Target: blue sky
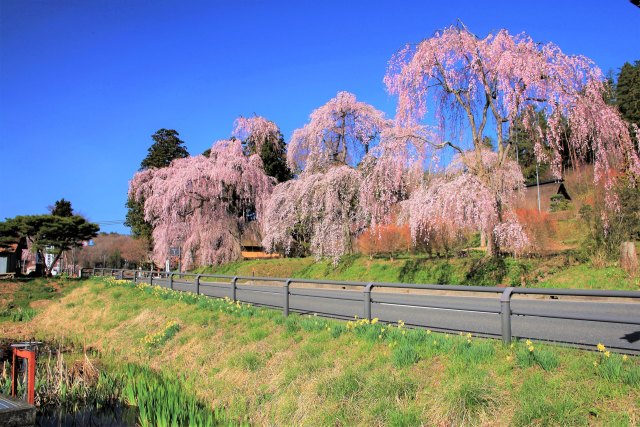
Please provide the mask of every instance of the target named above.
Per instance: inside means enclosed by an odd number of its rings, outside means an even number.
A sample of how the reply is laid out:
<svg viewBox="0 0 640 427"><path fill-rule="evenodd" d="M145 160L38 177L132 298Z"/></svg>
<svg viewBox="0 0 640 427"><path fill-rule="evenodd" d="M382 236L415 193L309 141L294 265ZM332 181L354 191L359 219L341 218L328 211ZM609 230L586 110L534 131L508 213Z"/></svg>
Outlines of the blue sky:
<svg viewBox="0 0 640 427"><path fill-rule="evenodd" d="M626 61L640 60L640 9L625 0L595 1L437 1L352 2L342 1L280 1L0 0L0 168L4 186L0 200L0 218L42 213L60 197L72 201L75 210L98 222L124 220L127 184L152 142L150 135L161 127L177 129L192 155L201 153L215 141L229 136L234 118L256 113L276 122L288 139L293 130L305 124L310 112L344 89L393 116L396 101L386 93L382 80L390 56L407 42L417 42L460 19L479 36L500 28L527 33L540 42L554 41L567 53L588 55L605 71L618 68ZM103 225L103 231L129 232L125 226Z"/></svg>

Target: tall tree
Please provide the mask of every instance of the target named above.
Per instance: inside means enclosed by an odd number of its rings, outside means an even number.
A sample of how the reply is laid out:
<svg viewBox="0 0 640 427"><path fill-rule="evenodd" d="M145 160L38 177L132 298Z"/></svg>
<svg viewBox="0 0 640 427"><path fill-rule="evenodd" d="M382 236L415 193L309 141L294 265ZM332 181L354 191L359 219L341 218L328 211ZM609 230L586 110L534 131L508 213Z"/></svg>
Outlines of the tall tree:
<svg viewBox="0 0 640 427"><path fill-rule="evenodd" d="M633 65L627 62L621 67L615 87L615 96L618 107L623 118L630 123L640 126L640 61L636 60Z"/></svg>
<svg viewBox="0 0 640 427"><path fill-rule="evenodd" d="M153 227L153 250L155 262L162 263L169 258L170 247L179 245L182 249L182 262L186 269L198 265L218 264L236 260L240 254L240 235L247 209L253 210L259 222L264 211L264 206L273 188L274 179L265 174L262 162L258 155L246 156L239 139L218 141L212 148L209 157L199 156L178 159L165 168L145 170L137 173L130 183L129 196L139 202L144 199L145 220L150 222Z"/></svg>
<svg viewBox="0 0 640 427"><path fill-rule="evenodd" d="M63 198L55 202L54 206L50 207L51 216L52 215L56 216L69 217L73 216L73 211L72 207L71 202L66 200Z"/></svg>
<svg viewBox="0 0 640 427"><path fill-rule="evenodd" d="M45 260L45 253L54 254L54 261L49 265L45 265L45 275L50 276L53 267L64 252L74 247L81 247L83 242L96 236L99 230L99 225L90 222L78 215L67 216L49 215L33 215L29 216L19 216L8 219L4 222L0 222L0 244L5 244L12 238L25 238L31 251L38 254L41 259Z"/></svg>
<svg viewBox="0 0 640 427"><path fill-rule="evenodd" d="M491 178L495 172L507 167L514 140L508 136L514 122L520 117L533 142L533 150L538 162L548 162L555 176L561 175L563 133L565 122L570 132L569 145L580 158L593 151L596 182L611 188L614 178L611 168L627 165L635 176L640 176L640 161L625 123L615 109L604 102L606 88L604 76L591 60L583 56L566 55L554 43L538 44L524 34L513 36L503 29L480 40L462 25L443 30L416 45L408 45L391 58L385 82L390 93L398 95L397 120L407 126L422 122L431 106L440 123L453 122L459 126L458 138L450 138L441 130L438 139L425 141L435 149L452 148L465 166L487 190L492 200L487 204L495 207L493 221L481 225L490 239L490 254L498 254L499 245L518 244L501 238L501 231L507 226L516 227L510 207L504 203L492 187ZM496 157L490 162L483 161L483 139L490 131L496 138ZM431 217L443 217L442 204L434 204L418 213L426 222ZM444 195L451 201L474 188L452 184ZM607 199L608 204L616 204L615 194L608 192ZM548 125L543 128L538 115L541 111ZM471 139L466 146L460 140ZM520 232L510 232L511 236L519 236ZM462 221L460 214L453 219Z"/></svg>
<svg viewBox="0 0 640 427"><path fill-rule="evenodd" d="M145 170L151 168L161 168L169 166L173 160L190 156L184 143L179 137L179 133L175 130L162 128L156 132L151 137L154 142L149 148L147 156L143 159L140 165L140 170ZM126 203L127 211L126 218L124 224L131 228L132 234L136 237L146 239L150 249L152 246L152 236L153 228L150 222L146 221L144 217L144 200L137 201L129 198Z"/></svg>
<svg viewBox="0 0 640 427"><path fill-rule="evenodd" d="M414 149L408 149L408 142L412 138L392 128L389 120L371 105L358 101L354 95L346 92L341 93L313 112L308 123L302 128L295 131L288 148L288 160L290 167L299 173L295 179L277 186L267 206L264 224L263 244L268 250L299 254L307 250L318 257L328 256L337 260L341 255L352 252L352 241L368 224L387 221L392 205L403 197L407 182L407 161Z"/></svg>
<svg viewBox="0 0 640 427"><path fill-rule="evenodd" d="M148 148L148 155L141 161L141 170L152 168L160 168L168 166L174 160L178 158L184 158L190 156L184 143L179 137L179 133L175 130L162 128L156 132L151 137L155 142Z"/></svg>

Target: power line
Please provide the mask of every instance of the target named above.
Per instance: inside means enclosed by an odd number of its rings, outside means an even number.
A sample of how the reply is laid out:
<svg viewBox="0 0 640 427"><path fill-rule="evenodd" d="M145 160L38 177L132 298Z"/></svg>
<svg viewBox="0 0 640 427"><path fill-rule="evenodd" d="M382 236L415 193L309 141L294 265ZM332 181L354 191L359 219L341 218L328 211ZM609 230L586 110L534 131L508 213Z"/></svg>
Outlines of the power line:
<svg viewBox="0 0 640 427"><path fill-rule="evenodd" d="M126 221L122 220L98 220L100 221L95 221L93 222L99 225L117 225L122 224Z"/></svg>

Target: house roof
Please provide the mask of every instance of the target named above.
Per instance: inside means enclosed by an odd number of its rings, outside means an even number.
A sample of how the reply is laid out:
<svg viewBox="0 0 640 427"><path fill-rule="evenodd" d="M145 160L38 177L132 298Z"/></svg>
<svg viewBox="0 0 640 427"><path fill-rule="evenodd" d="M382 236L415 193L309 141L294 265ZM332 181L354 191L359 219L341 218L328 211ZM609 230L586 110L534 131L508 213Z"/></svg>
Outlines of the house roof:
<svg viewBox="0 0 640 427"><path fill-rule="evenodd" d="M0 253L14 253L17 251L18 247L19 244L17 243L13 244L12 244L7 247L0 247Z"/></svg>
<svg viewBox="0 0 640 427"><path fill-rule="evenodd" d="M539 184L530 184L525 187L523 200L518 205L518 207L528 209L538 209L538 188L539 186L540 200L540 207L542 211L550 211L551 197L555 195L562 195L567 200L572 200L564 185L561 181L546 181Z"/></svg>

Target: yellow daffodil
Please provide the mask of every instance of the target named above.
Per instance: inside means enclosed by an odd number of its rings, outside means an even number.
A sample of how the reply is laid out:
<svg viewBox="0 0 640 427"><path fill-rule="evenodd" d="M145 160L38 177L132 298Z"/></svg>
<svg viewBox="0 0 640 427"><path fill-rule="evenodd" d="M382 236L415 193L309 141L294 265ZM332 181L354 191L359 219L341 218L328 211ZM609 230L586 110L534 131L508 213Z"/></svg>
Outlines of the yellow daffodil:
<svg viewBox="0 0 640 427"><path fill-rule="evenodd" d="M622 356L622 360L625 361L629 358L628 357L626 354Z"/></svg>
<svg viewBox="0 0 640 427"><path fill-rule="evenodd" d="M377 318L375 318L371 320L371 323L372 325L378 323L379 319Z"/></svg>
<svg viewBox="0 0 640 427"><path fill-rule="evenodd" d="M529 346L533 345L532 344L532 341L528 339L526 341L526 345Z"/></svg>
<svg viewBox="0 0 640 427"><path fill-rule="evenodd" d="M431 330L427 329L426 333L429 334L431 334Z"/></svg>
<svg viewBox="0 0 640 427"><path fill-rule="evenodd" d="M528 347L529 352L533 352L534 351L534 347L532 345Z"/></svg>
<svg viewBox="0 0 640 427"><path fill-rule="evenodd" d="M607 358L609 358L611 354L610 351L605 351L604 354Z"/></svg>
<svg viewBox="0 0 640 427"><path fill-rule="evenodd" d="M597 346L598 351L603 352L607 349L606 348L602 343L598 343Z"/></svg>

